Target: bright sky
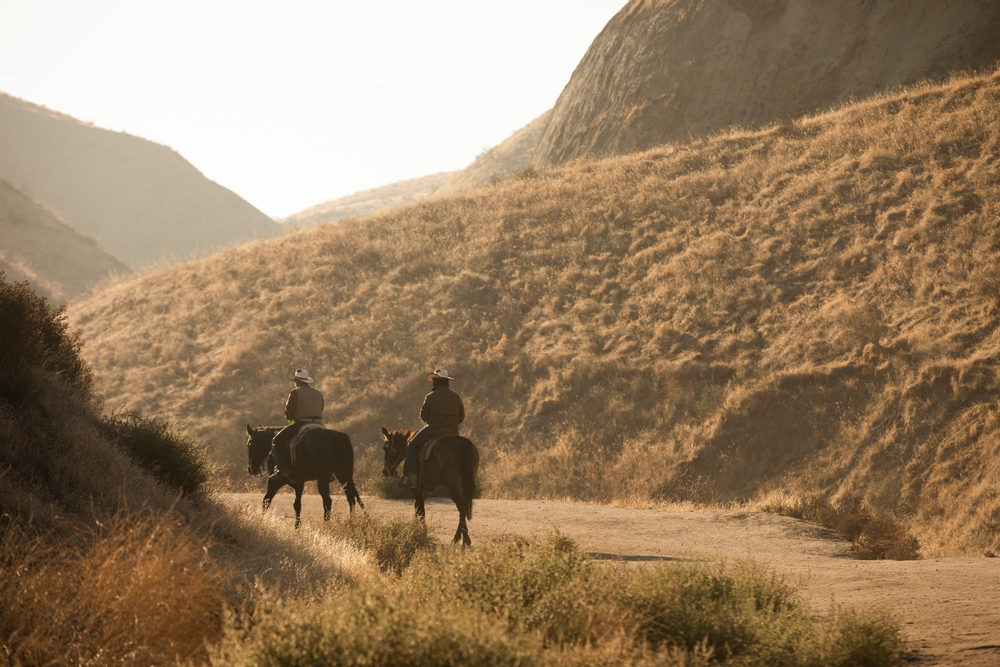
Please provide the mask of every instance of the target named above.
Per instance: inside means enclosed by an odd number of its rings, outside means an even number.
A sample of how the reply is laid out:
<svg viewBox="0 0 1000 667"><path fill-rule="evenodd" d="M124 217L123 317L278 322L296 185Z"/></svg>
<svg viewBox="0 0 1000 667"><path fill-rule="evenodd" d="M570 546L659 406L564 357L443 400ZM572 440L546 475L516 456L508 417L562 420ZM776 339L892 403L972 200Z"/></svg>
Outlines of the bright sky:
<svg viewBox="0 0 1000 667"><path fill-rule="evenodd" d="M404 179L464 168L486 147L497 144L552 106L591 42L626 0L322 0L262 1L240 0L0 0L0 90L111 130L120 130L172 147L209 178L229 188L272 217L282 217L325 201Z"/></svg>

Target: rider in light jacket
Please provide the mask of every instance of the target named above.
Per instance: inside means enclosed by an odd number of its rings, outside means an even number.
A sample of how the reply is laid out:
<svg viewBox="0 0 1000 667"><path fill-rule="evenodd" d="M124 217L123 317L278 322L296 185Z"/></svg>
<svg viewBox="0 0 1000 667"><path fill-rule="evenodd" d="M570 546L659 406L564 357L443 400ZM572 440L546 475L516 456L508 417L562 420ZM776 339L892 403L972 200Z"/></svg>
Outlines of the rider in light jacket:
<svg viewBox="0 0 1000 667"><path fill-rule="evenodd" d="M322 423L324 400L321 393L311 386L315 381L306 369L297 369L289 379L295 382L296 388L291 391L286 399L285 416L289 424L276 434L272 440L272 452L276 465L272 478L287 479L290 471L290 454L288 448L289 442L306 423Z"/></svg>

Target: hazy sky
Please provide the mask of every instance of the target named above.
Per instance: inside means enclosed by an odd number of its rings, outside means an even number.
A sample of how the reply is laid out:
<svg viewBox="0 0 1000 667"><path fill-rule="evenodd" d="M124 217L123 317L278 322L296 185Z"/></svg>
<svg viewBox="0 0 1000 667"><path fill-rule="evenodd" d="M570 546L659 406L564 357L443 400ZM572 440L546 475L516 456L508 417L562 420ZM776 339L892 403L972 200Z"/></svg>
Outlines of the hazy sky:
<svg viewBox="0 0 1000 667"><path fill-rule="evenodd" d="M486 3L473 0L348 0L263 2L196 0L0 0L0 87L2 91L113 130L122 130L172 147L209 178L229 188L272 217L281 217L327 200L396 181L466 167L484 147L495 145L552 106L592 40L626 0L506 0Z"/></svg>

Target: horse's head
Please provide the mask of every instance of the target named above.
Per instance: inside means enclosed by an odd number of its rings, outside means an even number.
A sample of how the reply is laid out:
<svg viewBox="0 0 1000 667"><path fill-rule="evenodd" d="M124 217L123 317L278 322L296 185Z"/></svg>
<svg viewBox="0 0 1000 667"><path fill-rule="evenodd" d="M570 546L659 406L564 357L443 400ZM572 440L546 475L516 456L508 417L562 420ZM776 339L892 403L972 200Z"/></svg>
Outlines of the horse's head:
<svg viewBox="0 0 1000 667"><path fill-rule="evenodd" d="M384 426L381 430L383 435L384 443L383 447L384 455L384 460L383 475L387 477L396 475L396 470L405 457L406 444L413 433L412 431L397 430L389 431Z"/></svg>
<svg viewBox="0 0 1000 667"><path fill-rule="evenodd" d="M260 474L263 464L267 460L271 450L271 442L275 432L275 428L262 426L257 429L253 429L248 423L247 428L248 439L247 443L248 457L248 463L247 470L249 474L254 475Z"/></svg>

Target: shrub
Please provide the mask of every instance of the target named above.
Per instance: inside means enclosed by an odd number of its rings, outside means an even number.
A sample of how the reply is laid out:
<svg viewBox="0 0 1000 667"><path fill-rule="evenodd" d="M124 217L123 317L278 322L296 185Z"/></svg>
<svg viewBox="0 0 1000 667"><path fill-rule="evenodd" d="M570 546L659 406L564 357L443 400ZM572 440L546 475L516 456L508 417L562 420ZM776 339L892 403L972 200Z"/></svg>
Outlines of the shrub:
<svg viewBox="0 0 1000 667"><path fill-rule="evenodd" d="M43 369L55 375L68 385L85 394L89 394L93 380L92 372L80 355L82 345L78 333L69 331L64 307L51 307L46 298L34 293L27 281L10 283L6 281L4 272L0 270L0 397L11 403L19 403L31 396L31 368Z"/></svg>
<svg viewBox="0 0 1000 667"><path fill-rule="evenodd" d="M893 514L875 511L858 496L845 496L835 506L828 497L816 495L794 500L789 498L765 499L758 507L759 511L771 512L815 522L834 530L852 542L852 551L857 559L876 560L886 559L897 560L919 560L920 543Z"/></svg>
<svg viewBox="0 0 1000 667"><path fill-rule="evenodd" d="M177 660L206 659L205 642L220 637L223 601L219 586L223 573L208 556L201 541L174 516L132 515L122 511L103 524L61 524L60 531L36 532L17 523L5 526L0 536L0 639L6 664L105 664L128 665L174 664Z"/></svg>
<svg viewBox="0 0 1000 667"><path fill-rule="evenodd" d="M189 493L199 491L210 477L211 467L205 452L167 420L157 417L145 417L139 412L124 411L104 417L102 421L105 436L137 461L139 465L170 487Z"/></svg>
<svg viewBox="0 0 1000 667"><path fill-rule="evenodd" d="M531 650L531 642L504 633L502 628L481 614L471 614L453 604L431 609L420 608L409 599L377 585L328 592L316 605L310 601L272 599L256 606L257 611L249 618L234 617L227 628L226 639L213 653L213 665L322 665L400 667L441 665L528 666L540 663ZM249 632L241 632L240 626L250 627Z"/></svg>
<svg viewBox="0 0 1000 667"><path fill-rule="evenodd" d="M368 513L356 512L348 516L334 515L327 529L371 554L380 570L398 575L404 571L417 553L431 548L436 542L428 532L425 522L415 519L406 520L401 518L376 516Z"/></svg>
<svg viewBox="0 0 1000 667"><path fill-rule="evenodd" d="M273 596L254 605L254 611L230 619L225 639L213 656L216 664L265 665L291 664L440 665L504 664L541 665L703 665L711 663L751 666L828 667L849 665L900 666L902 645L898 626L884 614L845 614L823 621L813 618L794 590L765 569L748 562L731 567L705 563L663 563L651 568L607 568L596 564L570 540L556 533L529 541L520 538L502 539L470 551L444 548L418 556L400 578L365 579L352 586L331 590L316 599Z"/></svg>

